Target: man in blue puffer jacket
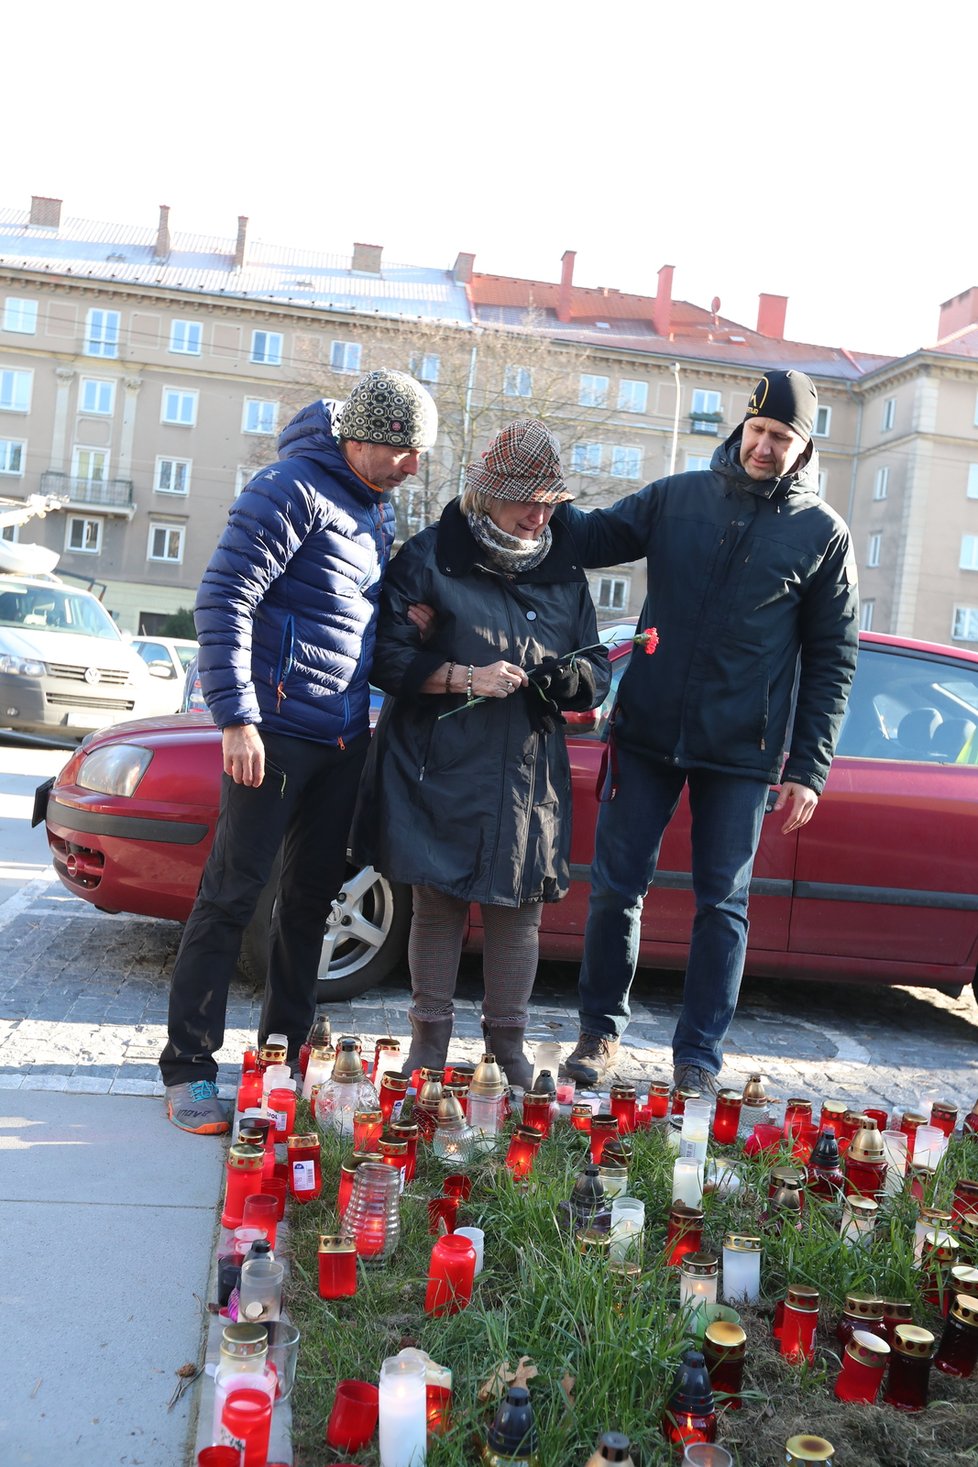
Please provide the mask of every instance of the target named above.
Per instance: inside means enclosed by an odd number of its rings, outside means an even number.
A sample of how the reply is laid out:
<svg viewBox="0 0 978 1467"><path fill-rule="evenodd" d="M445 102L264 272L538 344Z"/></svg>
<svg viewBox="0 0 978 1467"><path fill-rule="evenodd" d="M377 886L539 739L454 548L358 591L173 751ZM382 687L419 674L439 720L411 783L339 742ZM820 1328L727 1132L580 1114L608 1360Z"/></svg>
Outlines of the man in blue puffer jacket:
<svg viewBox="0 0 978 1467"><path fill-rule="evenodd" d="M346 403L317 401L298 413L279 438L280 460L256 474L231 507L228 523L202 579L195 606L201 685L210 711L222 733L224 764L220 810L214 841L172 972L167 1043L160 1060L170 1121L191 1133L218 1134L229 1128L218 1097L215 1054L223 1044L227 996L243 938L282 845L283 857L259 1035L283 1032L293 1065L315 1013L316 980L326 921L344 878L348 832L369 736L369 678L380 592L394 537L394 513L388 494L419 468L420 455L436 441L437 410L427 390L406 374L382 369L360 378Z"/></svg>

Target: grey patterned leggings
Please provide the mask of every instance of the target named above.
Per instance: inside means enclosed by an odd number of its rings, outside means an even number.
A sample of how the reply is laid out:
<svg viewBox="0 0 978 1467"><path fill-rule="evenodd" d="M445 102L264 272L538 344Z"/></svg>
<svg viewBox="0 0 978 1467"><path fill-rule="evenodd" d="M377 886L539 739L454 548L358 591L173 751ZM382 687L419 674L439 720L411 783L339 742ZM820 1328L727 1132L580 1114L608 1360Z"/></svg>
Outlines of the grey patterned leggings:
<svg viewBox="0 0 978 1467"><path fill-rule="evenodd" d="M484 986L483 1014L487 1022L503 1026L525 1026L528 1018L528 1003L536 975L542 903L532 903L516 908L481 904L484 932L483 968ZM412 988L412 1008L416 1017L423 1020L451 1016L468 903L426 886L413 886L413 917L408 948Z"/></svg>

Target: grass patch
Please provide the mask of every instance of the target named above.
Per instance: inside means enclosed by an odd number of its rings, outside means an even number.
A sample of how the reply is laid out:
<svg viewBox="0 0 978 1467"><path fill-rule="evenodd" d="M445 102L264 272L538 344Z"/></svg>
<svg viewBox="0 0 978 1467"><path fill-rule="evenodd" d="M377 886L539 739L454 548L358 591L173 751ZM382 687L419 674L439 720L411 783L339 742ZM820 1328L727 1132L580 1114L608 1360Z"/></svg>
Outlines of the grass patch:
<svg viewBox="0 0 978 1467"><path fill-rule="evenodd" d="M432 1238L428 1231L427 1198L439 1194L445 1170L422 1144L416 1178L400 1201L402 1230L397 1252L387 1266L359 1271L358 1294L345 1301L321 1301L317 1285L318 1235L339 1230L335 1204L340 1163L350 1144L330 1135L323 1139L323 1198L289 1210L289 1249L293 1260L286 1307L303 1334L293 1404L296 1467L319 1467L340 1457L324 1444L336 1380L348 1376L376 1382L383 1358L412 1343L453 1371L452 1429L428 1446L430 1467L460 1467L475 1460L478 1439L491 1413L478 1394L499 1363L530 1357L538 1373L529 1383L545 1467L580 1467L604 1430L625 1431L643 1467L678 1461L661 1436L660 1419L681 1351L689 1342L678 1309L678 1271L662 1264L674 1154L658 1131L635 1134L628 1192L647 1204L641 1278L624 1287L601 1261L579 1254L557 1224L557 1211L587 1159L587 1139L562 1122L543 1144L528 1182L516 1185L503 1163L507 1139L470 1169L474 1187L457 1220L486 1232L485 1265L468 1308L456 1315L430 1319L423 1306ZM904 1195L885 1201L872 1246L851 1248L840 1242L836 1208L807 1201L800 1230L775 1231L761 1223L770 1168L786 1155L741 1162L743 1186L731 1196L706 1195L704 1245L719 1254L726 1231L760 1232L764 1239L760 1303L739 1308L748 1337L743 1410L721 1412L718 1437L742 1467L781 1467L786 1439L804 1430L825 1436L837 1446L836 1463L853 1467L942 1467L978 1463L978 1378L961 1382L932 1371L931 1405L914 1417L882 1405L862 1408L837 1402L832 1391L841 1356L834 1330L846 1292L863 1291L914 1301L914 1321L940 1335L944 1320L924 1299L913 1258L914 1200ZM790 1280L818 1287L822 1302L814 1364L797 1368L783 1362L770 1335L774 1306ZM953 1140L928 1203L948 1209L956 1178L978 1175L978 1139ZM376 1438L356 1459L367 1467L378 1463ZM313 1130L307 1110L300 1108L300 1128ZM735 1148L716 1148L714 1154L734 1157Z"/></svg>

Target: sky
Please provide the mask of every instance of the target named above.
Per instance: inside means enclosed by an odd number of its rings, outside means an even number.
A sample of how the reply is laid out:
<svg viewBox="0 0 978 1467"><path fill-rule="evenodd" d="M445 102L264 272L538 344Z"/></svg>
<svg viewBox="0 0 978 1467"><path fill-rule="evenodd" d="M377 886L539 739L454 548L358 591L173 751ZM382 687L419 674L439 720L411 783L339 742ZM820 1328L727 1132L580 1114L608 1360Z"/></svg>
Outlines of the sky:
<svg viewBox="0 0 978 1467"><path fill-rule="evenodd" d="M64 199L64 215L156 229L159 204L169 204L171 230L234 238L238 215L249 216L248 238L348 255L355 240L384 246L384 262L451 268L460 250L475 253L477 270L557 281L564 250L576 250L575 283L654 295L660 265L675 266L673 294L753 327L761 291L789 297L786 334L795 340L900 355L936 340L939 303L978 283L975 104L969 79L978 31L978 10L943 0L912 9L866 0L755 7L709 0L673 5L625 0L604 7L546 0L496 0L477 9L442 0L260 3L256 0L169 0L158 8L104 0L95 8L54 0L39 12L23 5L3 18L4 51L19 62L4 69L3 98L8 124L0 207L28 209L32 193Z"/></svg>

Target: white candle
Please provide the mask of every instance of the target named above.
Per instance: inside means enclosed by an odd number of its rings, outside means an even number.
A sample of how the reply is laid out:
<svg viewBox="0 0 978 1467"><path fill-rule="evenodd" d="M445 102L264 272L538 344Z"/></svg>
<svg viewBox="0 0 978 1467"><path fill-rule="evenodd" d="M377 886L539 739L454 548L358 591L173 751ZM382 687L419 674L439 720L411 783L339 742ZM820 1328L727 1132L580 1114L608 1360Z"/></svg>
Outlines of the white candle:
<svg viewBox="0 0 978 1467"><path fill-rule="evenodd" d="M760 1294L760 1280L761 1252L760 1247L748 1247L725 1242L723 1248L723 1298L730 1303L740 1300L756 1302Z"/></svg>
<svg viewBox="0 0 978 1467"><path fill-rule="evenodd" d="M884 1191L886 1195L895 1195L903 1189L907 1165L909 1138L905 1132L898 1130L885 1130L880 1133L887 1167L885 1176Z"/></svg>
<svg viewBox="0 0 978 1467"><path fill-rule="evenodd" d="M472 1243L476 1254L475 1275L478 1276L482 1270L484 1265L485 1231L476 1227L458 1227L454 1229L456 1236L467 1237Z"/></svg>
<svg viewBox="0 0 978 1467"><path fill-rule="evenodd" d="M644 1225L645 1213L645 1204L639 1199L623 1196L614 1198L611 1209L610 1240L609 1257L615 1261L624 1261L630 1254L639 1252Z"/></svg>
<svg viewBox="0 0 978 1467"><path fill-rule="evenodd" d="M691 1207L698 1208L702 1205L703 1191L703 1166L692 1158L679 1158L673 1166L672 1202L682 1202Z"/></svg>
<svg viewBox="0 0 978 1467"><path fill-rule="evenodd" d="M919 1126L916 1131L914 1138L913 1165L921 1167L925 1167L932 1171L936 1169L944 1155L949 1139L939 1128L930 1126Z"/></svg>
<svg viewBox="0 0 978 1467"><path fill-rule="evenodd" d="M424 1467L426 1456L427 1425L426 1416L426 1382L424 1361L413 1357L414 1352L402 1352L383 1361L379 1381L379 1451L381 1467Z"/></svg>
<svg viewBox="0 0 978 1467"><path fill-rule="evenodd" d="M689 1157L699 1162L705 1162L707 1153L709 1118L700 1114L689 1114L688 1107L681 1131L679 1153L681 1157Z"/></svg>

